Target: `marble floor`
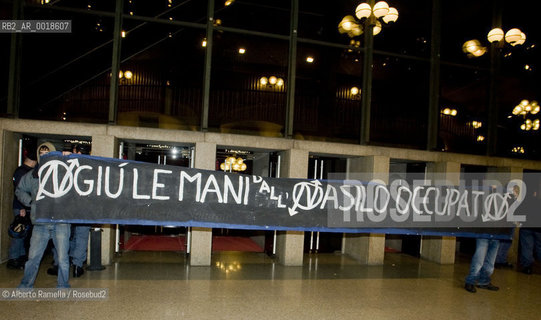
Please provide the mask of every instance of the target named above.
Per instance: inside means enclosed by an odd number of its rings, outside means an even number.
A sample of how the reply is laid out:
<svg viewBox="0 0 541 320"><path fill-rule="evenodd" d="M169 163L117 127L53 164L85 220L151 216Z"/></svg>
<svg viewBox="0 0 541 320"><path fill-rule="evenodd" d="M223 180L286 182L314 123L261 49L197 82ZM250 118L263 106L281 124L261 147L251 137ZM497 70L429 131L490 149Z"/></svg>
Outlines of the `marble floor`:
<svg viewBox="0 0 541 320"><path fill-rule="evenodd" d="M532 276L509 269L496 269L492 283L501 287L499 292L480 290L473 294L463 290L463 281L469 266L469 257L459 256L455 265L441 265L399 253L386 253L384 266L365 266L340 253L306 254L303 267L284 267L263 253L213 252L211 267L189 267L183 253L128 251L115 258L115 262L101 271L88 271L80 278L70 279L72 288L108 288L108 298L97 301L44 301L40 300L12 301L0 300L0 314L2 319L253 319L489 319L537 319L541 313L541 276L538 269ZM0 266L0 289L17 287L23 271L6 269L5 263ZM35 288L55 288L56 278L45 273L51 258L46 256L36 282Z"/></svg>

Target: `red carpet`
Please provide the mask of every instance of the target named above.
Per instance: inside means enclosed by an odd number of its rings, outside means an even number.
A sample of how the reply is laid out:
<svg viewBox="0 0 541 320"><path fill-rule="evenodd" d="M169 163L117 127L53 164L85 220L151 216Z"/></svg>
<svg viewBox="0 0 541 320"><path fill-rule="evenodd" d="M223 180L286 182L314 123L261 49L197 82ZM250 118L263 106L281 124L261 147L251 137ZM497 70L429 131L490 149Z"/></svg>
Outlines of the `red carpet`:
<svg viewBox="0 0 541 320"><path fill-rule="evenodd" d="M177 236L173 237L171 236L149 235L134 235L129 238L128 242L124 246L124 250L151 251L186 251L186 247L185 240L184 236Z"/></svg>
<svg viewBox="0 0 541 320"><path fill-rule="evenodd" d="M186 241L185 236L171 236L149 235L133 235L121 249L125 250L146 251L186 251ZM214 236L212 243L212 251L233 251L256 252L263 252L263 249L248 237L218 236Z"/></svg>
<svg viewBox="0 0 541 320"><path fill-rule="evenodd" d="M263 252L264 250L252 240L248 237L220 236L214 236L212 243L212 251L233 251L256 252Z"/></svg>

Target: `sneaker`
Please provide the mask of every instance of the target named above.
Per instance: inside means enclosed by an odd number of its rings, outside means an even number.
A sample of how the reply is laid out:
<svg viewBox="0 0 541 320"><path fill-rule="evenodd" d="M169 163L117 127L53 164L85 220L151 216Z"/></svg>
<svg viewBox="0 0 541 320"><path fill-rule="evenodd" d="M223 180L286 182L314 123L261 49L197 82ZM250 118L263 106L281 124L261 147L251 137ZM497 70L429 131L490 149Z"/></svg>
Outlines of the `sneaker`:
<svg viewBox="0 0 541 320"><path fill-rule="evenodd" d="M19 260L15 259L9 259L6 265L7 268L10 269L19 270L23 270L24 268L24 264L22 264Z"/></svg>
<svg viewBox="0 0 541 320"><path fill-rule="evenodd" d="M499 287L495 286L491 283L489 283L485 285L477 285L478 288L483 289L489 290L492 291L498 291L499 289Z"/></svg>
<svg viewBox="0 0 541 320"><path fill-rule="evenodd" d="M53 266L47 269L47 274L55 276L59 275L58 274L58 266L54 266L53 264Z"/></svg>
<svg viewBox="0 0 541 320"><path fill-rule="evenodd" d="M465 287L465 290L469 292L474 293L476 292L476 289L474 285L472 284L470 284L466 283L464 289Z"/></svg>

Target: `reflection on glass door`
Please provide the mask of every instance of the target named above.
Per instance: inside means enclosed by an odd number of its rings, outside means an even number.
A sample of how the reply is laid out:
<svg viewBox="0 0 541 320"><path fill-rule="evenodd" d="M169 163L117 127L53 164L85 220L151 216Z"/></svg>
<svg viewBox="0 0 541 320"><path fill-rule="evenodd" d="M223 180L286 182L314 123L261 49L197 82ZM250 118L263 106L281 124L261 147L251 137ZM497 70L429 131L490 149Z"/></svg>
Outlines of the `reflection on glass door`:
<svg viewBox="0 0 541 320"><path fill-rule="evenodd" d="M190 231L188 227L168 226L119 225L117 229L117 252L123 250L146 251L176 251L189 253ZM119 155L122 159L139 161L161 165L168 165L186 167L192 167L193 149L191 146L176 145L171 145L163 143L141 143L124 141L120 145Z"/></svg>
<svg viewBox="0 0 541 320"><path fill-rule="evenodd" d="M217 149L215 169L221 171L237 174L244 174L255 175L265 177L275 177L279 176L280 157L276 152L272 152L255 150L247 150L227 148ZM254 252L264 252L270 255L275 254L276 238L276 231L254 230L246 230L222 228L217 228L213 230L213 251L231 251Z"/></svg>
<svg viewBox="0 0 541 320"><path fill-rule="evenodd" d="M323 180L329 178L329 174L346 172L346 159L342 158L326 157L314 155L310 155L308 170L308 179L316 179ZM324 232L305 232L305 242L304 251L309 253L328 252L333 252L341 250L342 240L342 233Z"/></svg>

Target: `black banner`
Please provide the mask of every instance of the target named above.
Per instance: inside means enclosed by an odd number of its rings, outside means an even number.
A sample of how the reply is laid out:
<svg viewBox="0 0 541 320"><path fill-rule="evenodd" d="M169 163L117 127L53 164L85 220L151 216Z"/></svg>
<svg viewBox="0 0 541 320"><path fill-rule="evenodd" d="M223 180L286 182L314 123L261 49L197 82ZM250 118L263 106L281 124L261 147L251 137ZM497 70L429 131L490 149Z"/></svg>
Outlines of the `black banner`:
<svg viewBox="0 0 541 320"><path fill-rule="evenodd" d="M80 155L63 156L56 151L43 157L39 171L40 185L36 201L36 217L38 222L54 222L180 226L193 226L217 228L341 232L355 233L363 232L510 238L510 228L524 216L515 215L514 211L521 204L507 190L475 191L443 186L406 186L402 183L387 186L374 181L368 183L348 180L332 181L274 178L194 169Z"/></svg>

